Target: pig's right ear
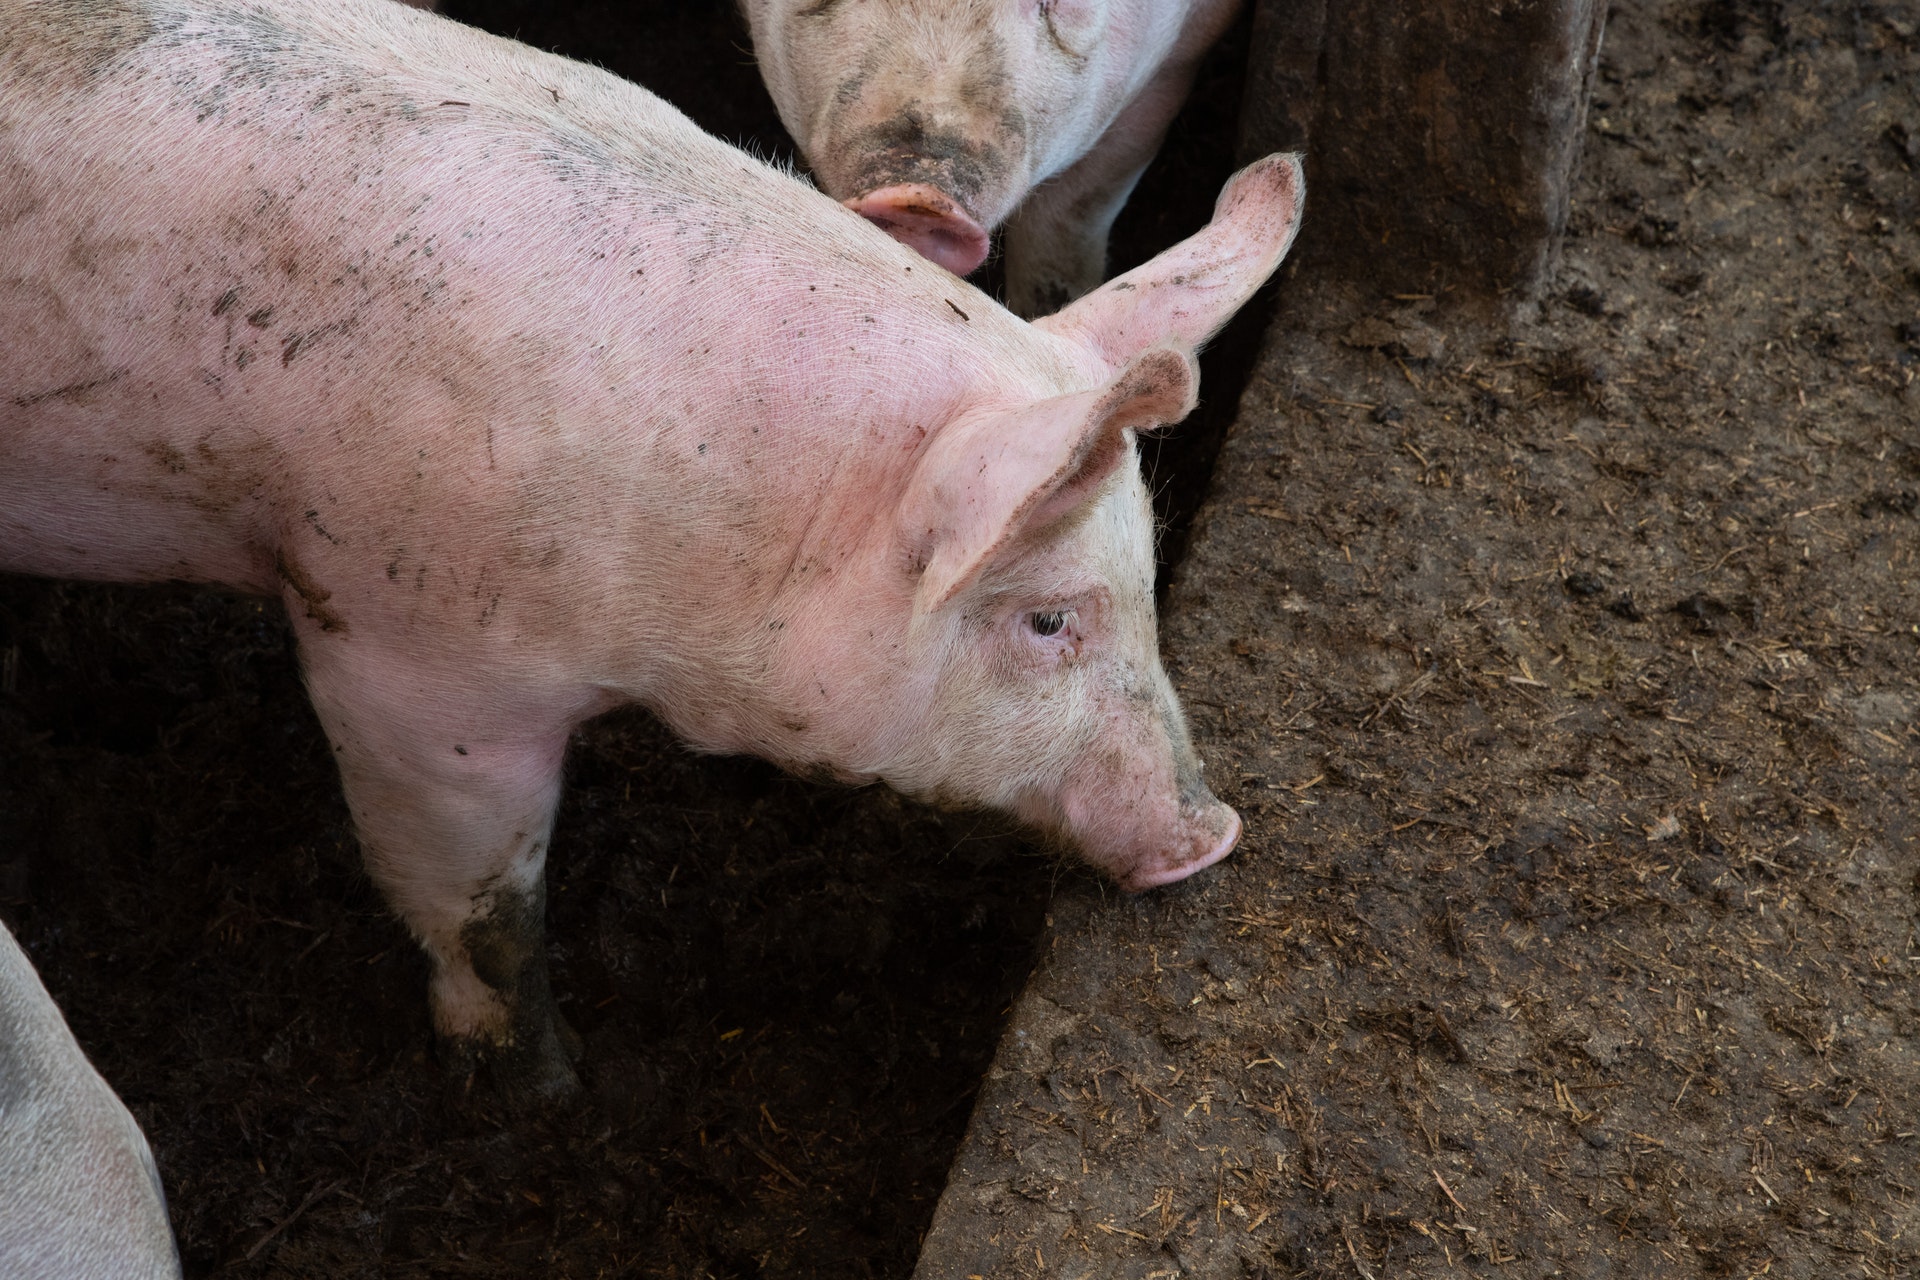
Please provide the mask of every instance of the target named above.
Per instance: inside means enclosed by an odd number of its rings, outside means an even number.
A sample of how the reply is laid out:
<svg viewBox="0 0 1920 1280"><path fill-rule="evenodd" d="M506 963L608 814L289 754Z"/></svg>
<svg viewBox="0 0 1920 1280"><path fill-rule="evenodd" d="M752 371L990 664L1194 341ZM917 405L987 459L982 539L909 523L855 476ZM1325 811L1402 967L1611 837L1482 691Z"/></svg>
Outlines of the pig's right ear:
<svg viewBox="0 0 1920 1280"><path fill-rule="evenodd" d="M1020 405L981 409L951 421L933 437L903 496L898 529L920 578L915 608L928 613L941 608L1005 551L1026 536L1043 531L1093 497L1131 454L1128 433L1178 421L1191 411L1196 398L1197 376L1191 355L1163 348L1140 355L1106 386Z"/></svg>
<svg viewBox="0 0 1920 1280"><path fill-rule="evenodd" d="M1122 366L1142 351L1164 346L1193 349L1217 332L1280 265L1298 232L1304 206L1305 180L1300 154L1273 154L1237 172L1221 191L1212 220L1201 231L1054 314L1034 322L1037 327L1095 349L1114 367Z"/></svg>

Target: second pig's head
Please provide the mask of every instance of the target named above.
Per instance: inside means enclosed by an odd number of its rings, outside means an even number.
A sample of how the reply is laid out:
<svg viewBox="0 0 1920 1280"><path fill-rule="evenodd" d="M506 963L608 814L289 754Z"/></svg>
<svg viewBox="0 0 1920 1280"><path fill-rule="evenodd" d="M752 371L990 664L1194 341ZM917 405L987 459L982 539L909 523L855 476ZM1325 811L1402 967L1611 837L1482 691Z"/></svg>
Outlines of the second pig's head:
<svg viewBox="0 0 1920 1280"><path fill-rule="evenodd" d="M745 0L757 59L781 116L826 191L933 261L964 277L985 261L989 232L1009 215L1031 188L1074 163L1101 137L1180 26L1182 5L1122 0Z"/></svg>
<svg viewBox="0 0 1920 1280"><path fill-rule="evenodd" d="M1235 312L1279 264L1298 224L1303 188L1297 157L1271 157L1234 177L1204 231L1037 325L1041 344L1072 353L1084 388L1024 399L1000 396L972 405L930 435L911 464L896 504L875 514L857 569L790 634L794 700L810 704L808 744L787 755L853 777L876 777L925 800L1001 809L1059 837L1129 889L1169 883L1225 857L1240 833L1240 819L1206 787L1177 697L1160 662L1154 596L1154 520L1136 449L1137 433L1179 421L1196 403L1195 349Z"/></svg>

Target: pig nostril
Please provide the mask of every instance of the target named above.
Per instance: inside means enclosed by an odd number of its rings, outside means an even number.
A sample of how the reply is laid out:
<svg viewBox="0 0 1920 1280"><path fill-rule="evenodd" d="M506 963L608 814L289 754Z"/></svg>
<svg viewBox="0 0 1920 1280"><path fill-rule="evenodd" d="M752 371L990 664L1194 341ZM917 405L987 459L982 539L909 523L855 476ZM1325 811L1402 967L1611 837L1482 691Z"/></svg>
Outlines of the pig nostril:
<svg viewBox="0 0 1920 1280"><path fill-rule="evenodd" d="M928 184L910 183L886 187L842 202L848 207L928 259L963 277L979 267L987 255L989 241L986 231L952 198Z"/></svg>

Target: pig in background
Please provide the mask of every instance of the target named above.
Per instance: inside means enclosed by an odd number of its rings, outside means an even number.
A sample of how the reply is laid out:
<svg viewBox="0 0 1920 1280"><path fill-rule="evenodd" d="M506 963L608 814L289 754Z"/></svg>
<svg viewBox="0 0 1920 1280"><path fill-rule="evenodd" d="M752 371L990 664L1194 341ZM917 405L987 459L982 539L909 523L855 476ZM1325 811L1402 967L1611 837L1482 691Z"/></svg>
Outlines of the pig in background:
<svg viewBox="0 0 1920 1280"><path fill-rule="evenodd" d="M13 935L0 924L0 1278L32 1280L176 1280L181 1274L159 1176L147 1143L134 1118L88 1060Z"/></svg>
<svg viewBox="0 0 1920 1280"><path fill-rule="evenodd" d="M544 866L570 731L613 705L643 703L698 749L758 754L800 772L888 783L923 800L1012 811L1135 889L1168 882L1226 856L1240 823L1207 789L1157 652L1150 515L1135 434L1184 416L1196 396L1192 353L1277 267L1299 222L1299 163L1274 156L1235 177L1206 230L1039 325L1027 325L792 178L720 143L631 83L380 0L140 0L73 8L0 0L0 168L11 180L0 240L0 569L56 576L216 582L285 602L371 875L430 955L436 1030L457 1059L490 1062L509 1093L566 1094L578 1045L552 1004L543 943Z"/></svg>
<svg viewBox="0 0 1920 1280"><path fill-rule="evenodd" d="M1202 59L1239 11L1239 0L743 0L761 72L783 120L826 191L933 261L964 277L986 260L990 231L1003 224L1007 304L1023 317L1047 314L1090 291L1104 279L1109 231L1185 99Z"/></svg>

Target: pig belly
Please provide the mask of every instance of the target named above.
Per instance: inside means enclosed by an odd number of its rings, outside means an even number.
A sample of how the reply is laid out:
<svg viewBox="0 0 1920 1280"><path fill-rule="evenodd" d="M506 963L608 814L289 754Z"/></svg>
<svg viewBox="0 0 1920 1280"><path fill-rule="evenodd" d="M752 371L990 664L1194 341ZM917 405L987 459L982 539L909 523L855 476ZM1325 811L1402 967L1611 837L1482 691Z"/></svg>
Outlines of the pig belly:
<svg viewBox="0 0 1920 1280"><path fill-rule="evenodd" d="M148 201L110 198L119 175L85 164L65 138L33 146L52 133L30 103L0 91L0 185L10 178L27 205L11 219L0 215L0 570L92 579L212 581L259 591L271 589L273 558L272 507L285 493L294 460L263 425L303 399L299 371L280 371L272 387L250 385L236 364L267 365L272 335L245 319L239 272L221 269L217 247L191 229L222 217L217 201L152 182ZM165 139L151 136L131 144L165 164L172 160ZM90 190L104 176L105 199Z"/></svg>

